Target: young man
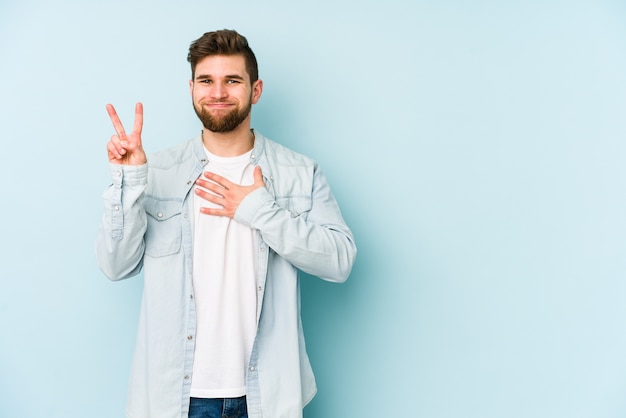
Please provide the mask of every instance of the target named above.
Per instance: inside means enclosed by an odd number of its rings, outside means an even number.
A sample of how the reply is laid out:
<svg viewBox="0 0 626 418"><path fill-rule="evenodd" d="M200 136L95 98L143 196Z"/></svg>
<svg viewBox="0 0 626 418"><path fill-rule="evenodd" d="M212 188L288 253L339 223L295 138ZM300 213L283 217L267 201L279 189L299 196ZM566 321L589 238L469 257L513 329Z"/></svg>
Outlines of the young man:
<svg viewBox="0 0 626 418"><path fill-rule="evenodd" d="M329 281L344 282L350 273L356 254L355 243L323 174L315 162L263 137L259 132L250 129L250 109L261 97L263 83L258 78L257 61L245 38L234 31L225 30L207 33L191 44L188 57L192 71L190 89L195 111L204 126L200 135L187 142L147 158L142 146L143 107L137 103L133 131L126 133L112 105L106 107L116 132L106 146L114 183L104 193L105 212L98 235L96 249L99 266L111 281L134 276L143 268L144 288L137 340L130 381L127 416L134 418L215 417L298 418L317 390L305 347L300 316L298 269Z"/></svg>

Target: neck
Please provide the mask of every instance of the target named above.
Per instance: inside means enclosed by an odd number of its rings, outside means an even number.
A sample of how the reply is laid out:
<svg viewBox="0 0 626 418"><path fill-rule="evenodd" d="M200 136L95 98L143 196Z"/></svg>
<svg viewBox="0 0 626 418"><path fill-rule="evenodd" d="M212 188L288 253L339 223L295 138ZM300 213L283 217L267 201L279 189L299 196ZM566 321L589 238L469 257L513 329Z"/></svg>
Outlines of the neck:
<svg viewBox="0 0 626 418"><path fill-rule="evenodd" d="M250 129L249 125L243 123L233 131L222 133L212 132L205 128L202 131L202 138L204 145L211 153L221 157L233 157L241 155L251 150L254 145L254 135Z"/></svg>

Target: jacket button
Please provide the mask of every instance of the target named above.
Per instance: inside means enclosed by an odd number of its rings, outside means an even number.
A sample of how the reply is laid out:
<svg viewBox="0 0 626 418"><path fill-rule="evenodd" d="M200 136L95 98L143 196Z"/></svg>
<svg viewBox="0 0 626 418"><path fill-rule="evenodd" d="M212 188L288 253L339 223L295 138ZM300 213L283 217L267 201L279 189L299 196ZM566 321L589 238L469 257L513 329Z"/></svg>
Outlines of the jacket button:
<svg viewBox="0 0 626 418"><path fill-rule="evenodd" d="M163 218L163 213L159 212L158 214L157 212L157 217L159 218Z"/></svg>

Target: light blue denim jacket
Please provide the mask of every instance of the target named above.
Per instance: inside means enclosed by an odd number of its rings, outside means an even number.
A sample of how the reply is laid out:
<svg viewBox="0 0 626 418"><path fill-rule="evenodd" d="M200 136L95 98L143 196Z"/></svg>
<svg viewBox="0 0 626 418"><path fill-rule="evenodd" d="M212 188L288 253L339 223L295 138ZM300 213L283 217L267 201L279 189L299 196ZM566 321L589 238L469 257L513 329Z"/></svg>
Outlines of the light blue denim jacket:
<svg viewBox="0 0 626 418"><path fill-rule="evenodd" d="M129 385L127 416L133 418L161 418L188 417L196 327L196 315L192 282L193 185L208 161L199 137L150 157L148 164L140 166L111 165L113 183L104 193L105 211L96 242L96 253L99 266L110 280L129 278L144 270L144 286L135 351ZM342 282L349 276L356 254L353 236L344 221L326 179L315 162L255 133L255 145L251 156L252 162L262 168L265 186L250 193L238 207L234 219L258 231L258 261L256 265L258 328L245 379L249 418L301 418L303 408L316 393L316 384L306 351L300 316L300 289L297 269L329 281Z"/></svg>

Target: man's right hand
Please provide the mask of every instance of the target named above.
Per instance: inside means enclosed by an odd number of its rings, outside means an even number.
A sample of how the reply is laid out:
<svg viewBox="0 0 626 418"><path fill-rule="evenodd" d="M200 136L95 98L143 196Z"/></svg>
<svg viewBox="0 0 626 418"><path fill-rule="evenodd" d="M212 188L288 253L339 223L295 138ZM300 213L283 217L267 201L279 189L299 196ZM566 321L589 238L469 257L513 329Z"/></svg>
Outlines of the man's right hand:
<svg viewBox="0 0 626 418"><path fill-rule="evenodd" d="M143 107L141 103L137 103L135 109L135 117L133 131L129 134L126 133L113 105L107 104L106 108L117 135L113 135L107 145L108 158L111 163L129 165L139 165L147 163L146 155L143 149L141 139L141 134L143 122Z"/></svg>

